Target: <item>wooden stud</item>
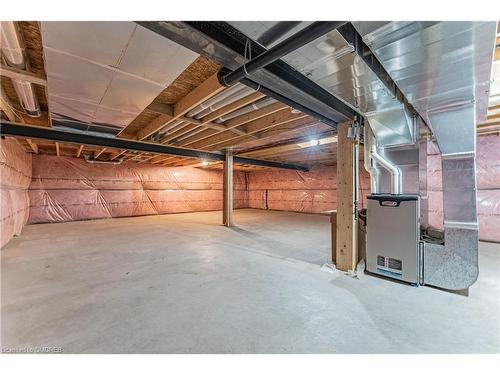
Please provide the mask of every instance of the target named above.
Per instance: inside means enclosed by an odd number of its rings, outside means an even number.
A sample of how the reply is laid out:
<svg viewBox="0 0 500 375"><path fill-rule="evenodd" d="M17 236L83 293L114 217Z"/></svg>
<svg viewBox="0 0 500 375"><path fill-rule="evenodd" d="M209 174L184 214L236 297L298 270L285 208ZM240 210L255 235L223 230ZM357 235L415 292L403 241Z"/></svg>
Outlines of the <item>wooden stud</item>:
<svg viewBox="0 0 500 375"><path fill-rule="evenodd" d="M106 148L103 148L98 151L94 152L94 159L97 159L105 150L106 152Z"/></svg>
<svg viewBox="0 0 500 375"><path fill-rule="evenodd" d="M27 138L26 141L30 147L32 151L36 154L40 153L39 152L37 144L33 141L31 139Z"/></svg>
<svg viewBox="0 0 500 375"><path fill-rule="evenodd" d="M84 145L80 145L78 149L76 154L76 158L79 158L84 147Z"/></svg>
<svg viewBox="0 0 500 375"><path fill-rule="evenodd" d="M59 158L60 155L60 147L58 142L55 142L56 154Z"/></svg>
<svg viewBox="0 0 500 375"><path fill-rule="evenodd" d="M354 160L354 142L347 138L349 123L338 124L337 176L337 221L336 240L337 244L336 249L336 267L343 271L354 270L357 264L357 246L356 241L357 235L357 223L355 219L355 208L354 201L355 197Z"/></svg>
<svg viewBox="0 0 500 375"><path fill-rule="evenodd" d="M225 155L224 167L223 172L223 225L227 227L233 227L233 154L231 150L226 150Z"/></svg>

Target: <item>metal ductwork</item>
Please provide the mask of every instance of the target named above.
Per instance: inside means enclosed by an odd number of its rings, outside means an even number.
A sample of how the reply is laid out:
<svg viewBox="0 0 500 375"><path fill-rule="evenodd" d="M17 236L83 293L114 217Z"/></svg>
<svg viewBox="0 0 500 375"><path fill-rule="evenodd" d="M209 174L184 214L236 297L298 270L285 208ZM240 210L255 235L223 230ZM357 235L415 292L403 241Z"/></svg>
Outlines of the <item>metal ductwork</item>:
<svg viewBox="0 0 500 375"><path fill-rule="evenodd" d="M475 123L485 118L487 105L489 81L496 30L496 22L355 22L354 26L411 104L431 129L441 152L442 167L444 220L444 245L426 243L424 249L424 283L451 290L459 290L469 288L478 278L478 226L476 204L476 176L475 153L476 138ZM422 146L419 151L426 154L426 147ZM421 181L421 187L426 187L426 181ZM420 155L422 161L426 155Z"/></svg>
<svg viewBox="0 0 500 375"><path fill-rule="evenodd" d="M0 21L1 37L1 45L2 57L7 65L22 70L27 70L28 66L26 61L24 49L19 32L16 25L13 21ZM37 96L33 84L27 81L16 79L12 79L12 82L20 103L27 115L31 117L39 117L41 112Z"/></svg>

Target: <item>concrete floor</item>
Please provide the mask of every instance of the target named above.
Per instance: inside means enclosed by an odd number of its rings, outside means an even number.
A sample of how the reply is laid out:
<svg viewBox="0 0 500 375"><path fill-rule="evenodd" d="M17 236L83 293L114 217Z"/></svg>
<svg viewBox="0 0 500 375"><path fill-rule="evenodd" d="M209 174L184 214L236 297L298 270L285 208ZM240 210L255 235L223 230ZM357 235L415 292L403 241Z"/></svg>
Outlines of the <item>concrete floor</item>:
<svg viewBox="0 0 500 375"><path fill-rule="evenodd" d="M480 243L480 278L466 297L426 287L416 288L366 275L358 280L342 274L336 276L319 270L329 253L329 218L324 216L240 209L234 214L238 228L230 229L220 226L221 212L155 216L27 226L20 237L14 239L2 250L2 348L56 346L66 353L412 353L487 353L500 351L500 245Z"/></svg>

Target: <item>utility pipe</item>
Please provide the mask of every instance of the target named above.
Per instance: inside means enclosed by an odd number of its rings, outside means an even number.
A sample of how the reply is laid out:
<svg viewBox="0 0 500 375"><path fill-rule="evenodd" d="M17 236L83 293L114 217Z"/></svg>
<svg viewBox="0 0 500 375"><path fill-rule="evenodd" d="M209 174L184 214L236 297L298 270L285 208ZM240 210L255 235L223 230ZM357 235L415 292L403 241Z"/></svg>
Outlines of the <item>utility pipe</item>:
<svg viewBox="0 0 500 375"><path fill-rule="evenodd" d="M376 194L380 193L379 183L380 177L380 172L371 156L371 152L373 139L373 134L368 124L365 121L364 132L364 167L366 171L370 174L370 190L372 194Z"/></svg>
<svg viewBox="0 0 500 375"><path fill-rule="evenodd" d="M371 158L379 164L390 173L391 177L391 194L401 194L401 173L400 169L382 155L378 153L376 142L374 137L372 137L371 152Z"/></svg>
<svg viewBox="0 0 500 375"><path fill-rule="evenodd" d="M276 100L272 98L265 98L260 100L242 108L220 117L214 121L217 123L221 123L227 121L231 119L251 112L265 107L270 105L276 102Z"/></svg>

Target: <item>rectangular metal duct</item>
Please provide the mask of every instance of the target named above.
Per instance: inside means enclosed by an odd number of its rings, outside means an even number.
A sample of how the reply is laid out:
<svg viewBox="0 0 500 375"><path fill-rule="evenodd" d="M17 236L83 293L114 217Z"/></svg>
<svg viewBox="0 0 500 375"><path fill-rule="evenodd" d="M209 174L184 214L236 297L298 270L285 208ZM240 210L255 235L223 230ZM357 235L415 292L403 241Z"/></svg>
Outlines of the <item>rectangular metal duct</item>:
<svg viewBox="0 0 500 375"><path fill-rule="evenodd" d="M283 57L282 60L349 105L365 115L380 146L387 147L414 144L416 139L414 122L401 104L355 51L355 47L346 40L339 31L335 30L320 37L308 44ZM252 39L258 40L276 25L276 22L231 22L231 24ZM302 22L292 30L297 31L309 25L311 22ZM290 30L285 36L292 35Z"/></svg>

